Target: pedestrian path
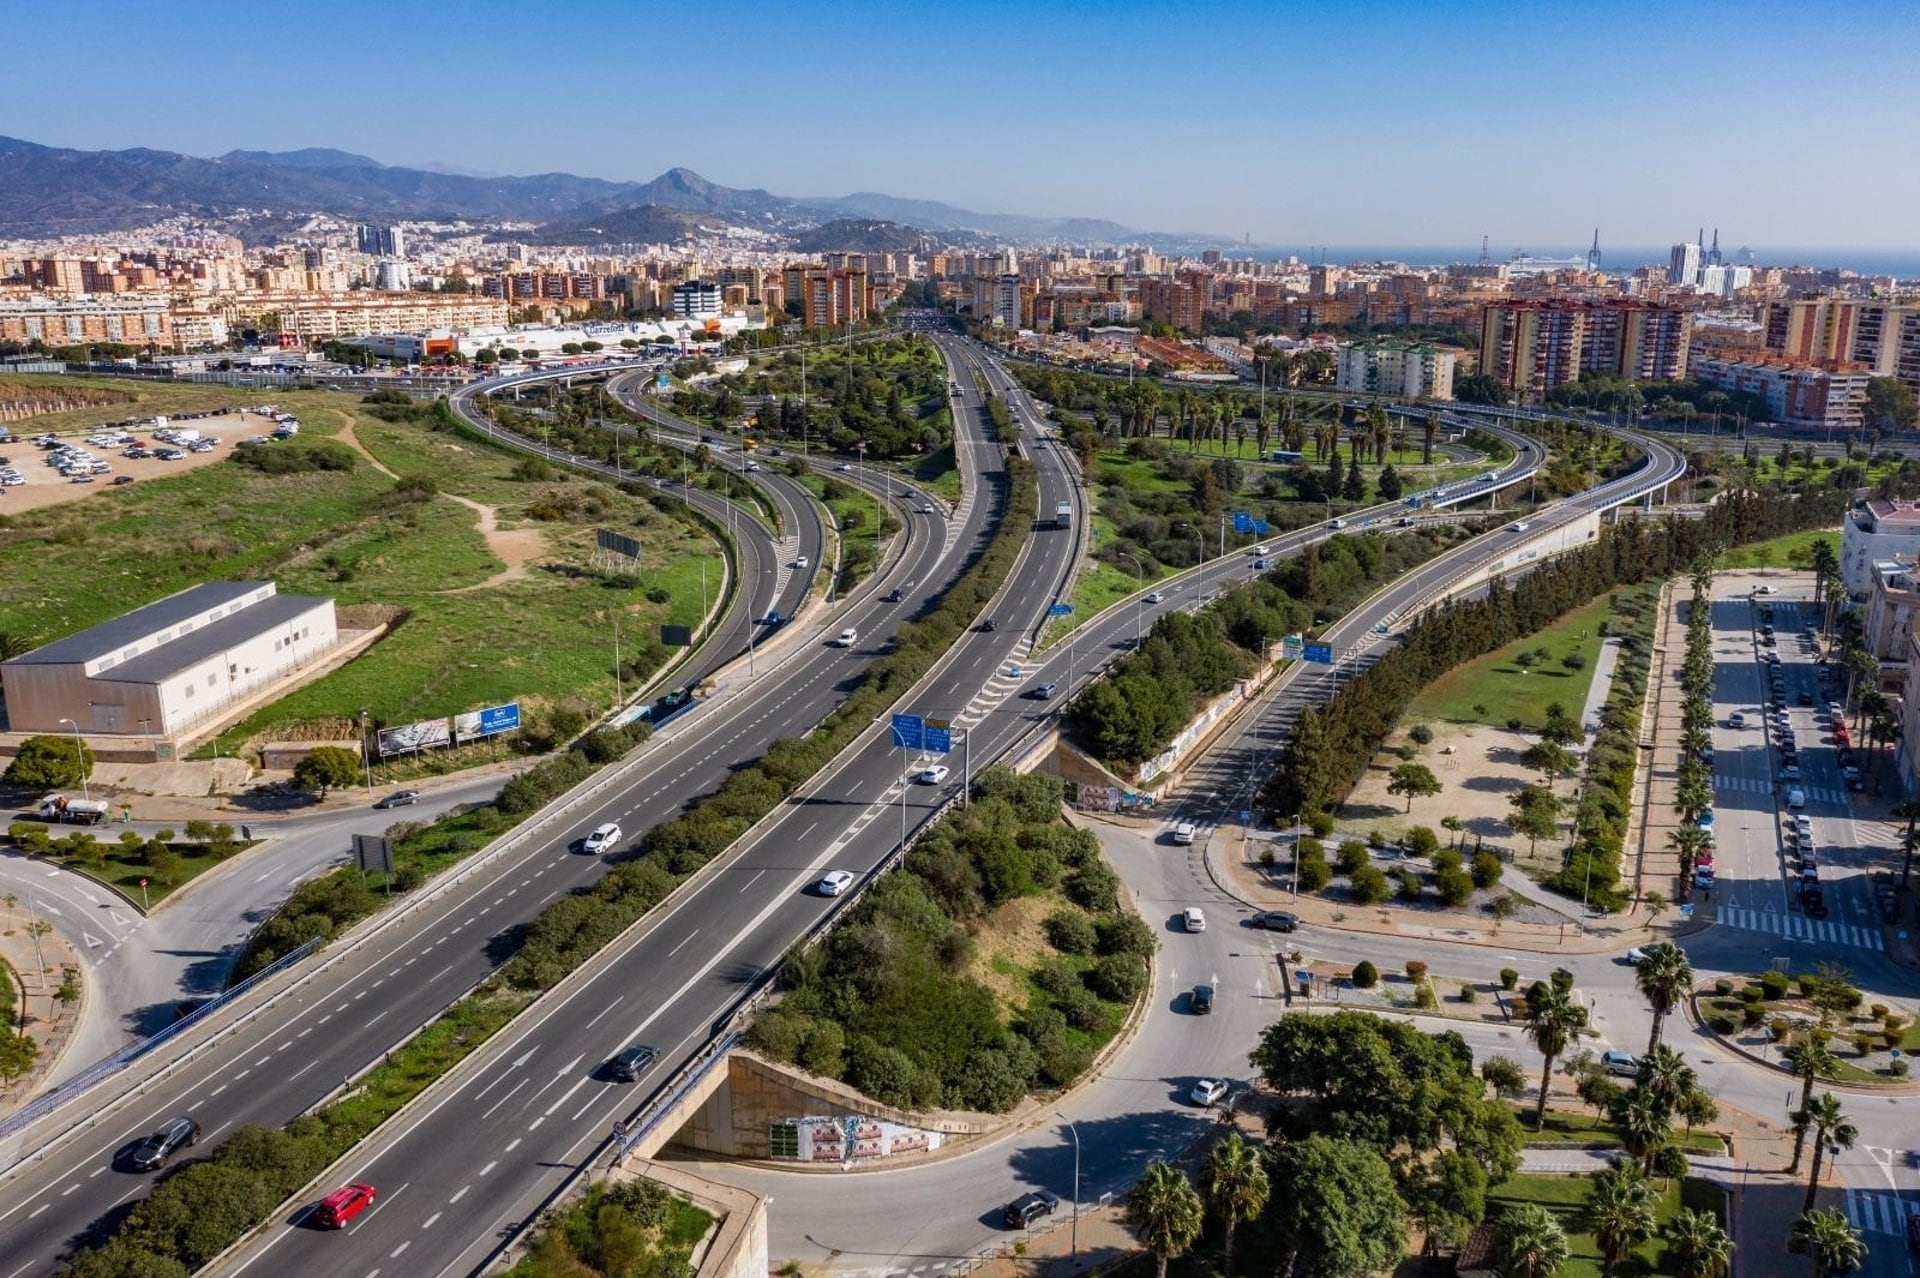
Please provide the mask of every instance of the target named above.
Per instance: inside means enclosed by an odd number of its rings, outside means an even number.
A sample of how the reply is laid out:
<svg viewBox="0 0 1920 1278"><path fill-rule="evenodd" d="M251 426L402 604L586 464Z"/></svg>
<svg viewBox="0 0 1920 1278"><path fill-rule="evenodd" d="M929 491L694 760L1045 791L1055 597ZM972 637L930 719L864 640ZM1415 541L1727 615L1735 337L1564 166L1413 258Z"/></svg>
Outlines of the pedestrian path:
<svg viewBox="0 0 1920 1278"><path fill-rule="evenodd" d="M1776 782L1763 778L1723 775L1715 775L1712 782L1715 790L1724 792L1769 794L1774 790ZM1845 801L1845 792L1835 788L1815 786L1802 786L1812 802L1839 804Z"/></svg>
<svg viewBox="0 0 1920 1278"><path fill-rule="evenodd" d="M1893 1190L1858 1190L1848 1187L1845 1191L1845 1211L1848 1219L1860 1232L1901 1235L1905 1229L1905 1221L1909 1211L1900 1194Z"/></svg>
<svg viewBox="0 0 1920 1278"><path fill-rule="evenodd" d="M1715 920L1720 925L1774 934L1798 940L1884 951L1885 946L1878 929L1829 920L1810 919L1801 915L1733 906L1722 906L1716 911Z"/></svg>

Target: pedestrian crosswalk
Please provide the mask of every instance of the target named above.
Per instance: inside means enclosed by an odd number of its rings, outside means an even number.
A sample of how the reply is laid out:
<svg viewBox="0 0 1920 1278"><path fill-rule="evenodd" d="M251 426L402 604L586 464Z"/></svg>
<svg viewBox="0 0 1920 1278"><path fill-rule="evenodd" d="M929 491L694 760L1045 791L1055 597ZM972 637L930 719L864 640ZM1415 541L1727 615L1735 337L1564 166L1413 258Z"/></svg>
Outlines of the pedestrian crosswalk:
<svg viewBox="0 0 1920 1278"><path fill-rule="evenodd" d="M1772 793L1776 783L1764 778L1724 775L1714 775L1713 784L1716 791L1731 793ZM1844 792L1836 788L1815 786L1802 786L1812 802L1838 804L1845 799Z"/></svg>
<svg viewBox="0 0 1920 1278"><path fill-rule="evenodd" d="M1878 929L1831 920L1809 919L1802 915L1722 905L1716 912L1715 921L1724 926L1771 933L1795 940L1884 951L1885 946Z"/></svg>
<svg viewBox="0 0 1920 1278"><path fill-rule="evenodd" d="M1909 1211L1896 1190L1857 1190L1849 1187L1845 1192L1845 1211L1850 1222L1863 1233L1902 1234L1905 1229L1905 1221Z"/></svg>

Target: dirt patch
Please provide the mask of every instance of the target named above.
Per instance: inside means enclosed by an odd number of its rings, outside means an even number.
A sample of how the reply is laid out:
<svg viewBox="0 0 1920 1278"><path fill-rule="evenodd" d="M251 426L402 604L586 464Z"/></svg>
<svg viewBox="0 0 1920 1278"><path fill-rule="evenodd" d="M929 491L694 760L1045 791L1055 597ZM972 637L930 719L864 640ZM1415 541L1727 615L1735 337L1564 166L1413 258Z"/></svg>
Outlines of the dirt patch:
<svg viewBox="0 0 1920 1278"><path fill-rule="evenodd" d="M112 468L109 473L95 476L92 483L73 483L45 463L43 452L24 439L0 446L0 454L26 477L26 484L0 487L0 514L14 515L37 509L91 499L106 501L145 481L161 479L227 460L236 441L271 430L273 419L242 411L183 423L220 442L211 452L189 452L173 462L154 457L129 459L122 456L124 449L94 447L77 438L63 440L80 444ZM149 446L168 447L143 430L130 432ZM131 485L116 485L115 480L126 475L137 481Z"/></svg>
<svg viewBox="0 0 1920 1278"><path fill-rule="evenodd" d="M1430 768L1443 786L1438 795L1414 799L1409 814L1406 798L1387 793L1391 769L1404 761L1392 749L1409 742L1404 732L1396 733L1375 758L1337 816L1343 827L1377 828L1393 837L1414 826L1427 826L1447 840L1442 820L1450 815L1459 819L1466 834L1513 852L1516 866L1548 872L1558 867L1559 843L1544 840L1530 862L1525 839L1516 837L1507 825L1511 795L1541 780L1540 775L1520 763L1520 756L1534 741L1526 734L1484 725L1436 723L1432 743L1420 749L1415 761ZM1574 781L1562 778L1555 787L1563 798L1573 793Z"/></svg>
<svg viewBox="0 0 1920 1278"><path fill-rule="evenodd" d="M526 577L528 566L548 552L548 545L544 534L538 528L500 529L498 509L453 493L445 496L474 512L477 517L477 527L492 554L506 566L501 571L480 582L442 593L463 593L491 588ZM358 440L350 421L335 437L361 455L380 473L396 480L400 477L383 464Z"/></svg>
<svg viewBox="0 0 1920 1278"><path fill-rule="evenodd" d="M967 973L990 990L1003 1008L1024 1009L1029 1000L1026 972L1037 968L1057 954L1045 936L1044 920L1060 903L1050 896L1020 898L1007 902L986 917L974 934L980 945Z"/></svg>

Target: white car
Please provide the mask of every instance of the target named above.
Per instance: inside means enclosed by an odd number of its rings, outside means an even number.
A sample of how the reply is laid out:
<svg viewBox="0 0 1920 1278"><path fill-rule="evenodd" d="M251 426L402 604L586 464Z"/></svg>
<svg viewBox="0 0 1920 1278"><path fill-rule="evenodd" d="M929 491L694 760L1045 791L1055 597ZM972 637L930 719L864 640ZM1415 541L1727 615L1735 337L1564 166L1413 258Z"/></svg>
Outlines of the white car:
<svg viewBox="0 0 1920 1278"><path fill-rule="evenodd" d="M1796 811L1805 807L1807 800L1805 791L1797 787L1788 787L1785 796L1785 801L1788 808Z"/></svg>
<svg viewBox="0 0 1920 1278"><path fill-rule="evenodd" d="M1508 526L1510 531L1523 532L1528 529L1528 524L1524 521L1516 521Z"/></svg>
<svg viewBox="0 0 1920 1278"><path fill-rule="evenodd" d="M853 628L847 628L842 631L834 642L834 645L843 648L852 648L857 641L857 630Z"/></svg>
<svg viewBox="0 0 1920 1278"><path fill-rule="evenodd" d="M1165 598L1164 593L1155 591L1148 594L1145 599L1146 604L1157 605L1163 603Z"/></svg>
<svg viewBox="0 0 1920 1278"><path fill-rule="evenodd" d="M1729 716L1728 723L1728 727L1732 729L1740 729L1746 727L1746 718L1744 714L1740 712L1734 712Z"/></svg>
<svg viewBox="0 0 1920 1278"><path fill-rule="evenodd" d="M807 570L810 566L810 559L805 555L796 557L792 565L795 570Z"/></svg>
<svg viewBox="0 0 1920 1278"><path fill-rule="evenodd" d="M747 461L743 469L748 472L757 472L760 468L758 463L753 461Z"/></svg>
<svg viewBox="0 0 1920 1278"><path fill-rule="evenodd" d="M847 463L839 463L834 468L835 471L841 473L847 473L852 471L853 467Z"/></svg>
<svg viewBox="0 0 1920 1278"><path fill-rule="evenodd" d="M1204 912L1198 907L1187 907L1183 912L1183 926L1185 931L1191 933L1203 932L1206 927Z"/></svg>
<svg viewBox="0 0 1920 1278"><path fill-rule="evenodd" d="M607 851L620 841L623 832L618 824L609 822L596 827L586 838L583 843L583 852L597 855Z"/></svg>
<svg viewBox="0 0 1920 1278"><path fill-rule="evenodd" d="M1330 521L1330 526L1335 529L1344 529L1347 525L1347 521L1343 518L1336 518Z"/></svg>
<svg viewBox="0 0 1920 1278"><path fill-rule="evenodd" d="M933 765L916 774L915 781L921 784L936 785L943 783L950 773L950 768L946 765Z"/></svg>
<svg viewBox="0 0 1920 1278"><path fill-rule="evenodd" d="M1193 1104L1204 1107L1211 1106L1227 1094L1229 1086L1225 1080L1204 1078L1197 1081L1190 1094L1190 1099Z"/></svg>
<svg viewBox="0 0 1920 1278"><path fill-rule="evenodd" d="M918 513L929 515L936 514L935 509L931 504L923 503L918 506Z"/></svg>
<svg viewBox="0 0 1920 1278"><path fill-rule="evenodd" d="M816 885L819 893L825 896L839 896L856 880L853 872L842 870L834 870L827 873Z"/></svg>
<svg viewBox="0 0 1920 1278"><path fill-rule="evenodd" d="M1250 549L1248 554L1253 557L1266 557L1269 553L1269 548L1265 545L1258 545Z"/></svg>

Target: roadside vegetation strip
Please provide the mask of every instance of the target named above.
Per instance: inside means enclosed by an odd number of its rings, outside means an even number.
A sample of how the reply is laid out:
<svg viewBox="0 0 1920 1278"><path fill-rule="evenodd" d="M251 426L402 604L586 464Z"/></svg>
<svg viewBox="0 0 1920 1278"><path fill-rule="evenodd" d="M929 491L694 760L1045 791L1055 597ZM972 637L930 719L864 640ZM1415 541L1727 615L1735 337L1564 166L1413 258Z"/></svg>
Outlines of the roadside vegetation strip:
<svg viewBox="0 0 1920 1278"><path fill-rule="evenodd" d="M640 1278L641 1274L669 1278L690 1274L692 1253L715 1220L709 1213L674 1195L653 1180L637 1179L591 1183L579 1199L550 1212L528 1244L526 1254L507 1273L507 1278Z"/></svg>
<svg viewBox="0 0 1920 1278"><path fill-rule="evenodd" d="M1096 835L1068 826L1061 816L1062 785L1057 779L994 767L977 777L970 806L953 809L917 841L897 872L882 876L818 946L795 950L781 971L782 999L755 1022L748 1041L768 1055L845 1083L885 1104L912 1110L946 1108L1003 1113L1035 1090L1065 1087L1078 1079L1125 1022L1128 1010L1146 989L1154 930L1123 902L1118 878L1102 859Z"/></svg>
<svg viewBox="0 0 1920 1278"><path fill-rule="evenodd" d="M1602 642L1616 634L1615 597L1598 599L1572 611L1534 635L1517 639L1500 649L1461 665L1425 688L1407 711L1413 719L1514 726L1537 730L1544 724L1548 704L1559 703L1568 714L1577 714L1589 695Z"/></svg>
<svg viewBox="0 0 1920 1278"><path fill-rule="evenodd" d="M1466 538L1465 530L1448 526L1391 536L1339 534L1306 547L1260 578L1229 587L1197 614L1170 611L1155 622L1139 649L1123 656L1071 701L1064 721L1072 738L1104 762L1125 768L1158 755L1209 699L1234 687L1281 638L1343 615L1379 586Z"/></svg>
<svg viewBox="0 0 1920 1278"><path fill-rule="evenodd" d="M1704 519L1651 522L1631 519L1603 528L1597 542L1557 557L1509 587L1495 580L1484 599L1446 603L1404 631L1400 643L1323 705L1302 715L1261 792L1261 809L1275 819L1290 820L1298 813L1323 811L1347 793L1422 688L1461 663L1539 629L1564 613L1619 585L1659 579L1683 569L1712 547L1775 535L1799 525L1823 526L1836 518L1845 499L1823 495L1787 500L1744 491L1714 505ZM1573 858L1588 856L1595 872L1590 886L1596 900L1605 898L1618 887L1618 851L1608 854L1603 830L1577 826Z"/></svg>
<svg viewBox="0 0 1920 1278"><path fill-rule="evenodd" d="M63 1272L69 1278L186 1275L269 1218L279 1205L489 1038L545 990L560 982L651 909L831 759L924 674L1005 581L1029 532L1038 489L1031 467L1016 461L1009 464L1010 509L987 550L926 621L903 628L895 653L874 665L855 694L807 738L776 742L760 765L743 770L681 818L655 827L642 854L622 858L589 890L553 901L527 929L520 947L498 973L453 1005L363 1078L354 1093L280 1129L241 1127L209 1158L172 1174L123 1218L109 1239L80 1251ZM496 804L438 822L413 836L421 876L470 855L507 827L487 823L523 819L585 774L584 743L602 736L610 750L618 748L617 730L603 729L566 755L511 780ZM281 939L336 932L344 920L370 913L374 892L366 874L349 867L314 883L328 883L297 909L284 908L261 932L280 924ZM707 841L730 827L734 833L715 845ZM656 842L678 826L682 837Z"/></svg>
<svg viewBox="0 0 1920 1278"><path fill-rule="evenodd" d="M787 468L792 477L824 505L833 518L829 532L836 534L841 544L840 574L835 586L835 596L843 595L876 569L881 541L900 531L902 524L882 499L830 473L819 472L803 459L790 459ZM876 517L879 521L878 536L873 533Z"/></svg>
<svg viewBox="0 0 1920 1278"><path fill-rule="evenodd" d="M166 828L149 837L125 830L110 840L84 828L57 836L42 822L16 821L7 826L7 841L26 854L53 858L115 890L143 912L210 869L256 845L239 837L231 824L194 820L184 823L185 838Z"/></svg>

